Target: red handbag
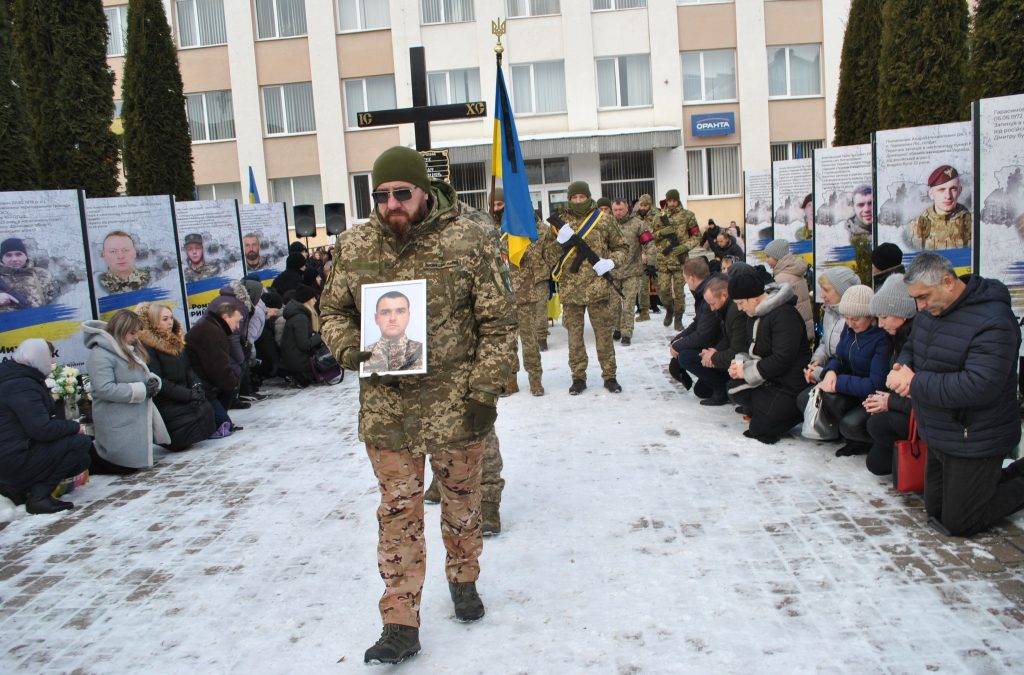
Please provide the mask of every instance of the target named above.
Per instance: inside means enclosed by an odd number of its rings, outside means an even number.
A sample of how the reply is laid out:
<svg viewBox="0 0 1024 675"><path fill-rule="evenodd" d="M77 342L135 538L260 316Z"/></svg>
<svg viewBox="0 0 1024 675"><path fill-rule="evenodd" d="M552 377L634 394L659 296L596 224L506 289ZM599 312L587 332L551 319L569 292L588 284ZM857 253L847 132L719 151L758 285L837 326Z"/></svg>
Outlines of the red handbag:
<svg viewBox="0 0 1024 675"><path fill-rule="evenodd" d="M909 430L908 439L897 441L895 447L893 473L893 480L894 488L901 493L912 492L921 493L924 489L925 474L927 455L927 443L918 438L916 414L912 410L909 420Z"/></svg>

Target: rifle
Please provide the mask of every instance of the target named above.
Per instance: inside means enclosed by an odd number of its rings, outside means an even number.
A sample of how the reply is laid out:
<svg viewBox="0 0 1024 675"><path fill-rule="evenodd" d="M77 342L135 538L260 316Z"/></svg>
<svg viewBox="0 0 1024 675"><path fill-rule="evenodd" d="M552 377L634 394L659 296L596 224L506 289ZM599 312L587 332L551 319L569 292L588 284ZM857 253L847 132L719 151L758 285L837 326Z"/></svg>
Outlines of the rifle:
<svg viewBox="0 0 1024 675"><path fill-rule="evenodd" d="M563 246L567 249L575 245L576 251L576 255L570 266L569 272L575 273L579 271L584 260L593 266L600 260L600 256L595 253L583 239L574 234ZM557 231L566 224L558 215L554 213L547 218L547 222ZM625 299L621 290L615 283L610 271L601 276L611 285L611 287L618 294L620 298Z"/></svg>

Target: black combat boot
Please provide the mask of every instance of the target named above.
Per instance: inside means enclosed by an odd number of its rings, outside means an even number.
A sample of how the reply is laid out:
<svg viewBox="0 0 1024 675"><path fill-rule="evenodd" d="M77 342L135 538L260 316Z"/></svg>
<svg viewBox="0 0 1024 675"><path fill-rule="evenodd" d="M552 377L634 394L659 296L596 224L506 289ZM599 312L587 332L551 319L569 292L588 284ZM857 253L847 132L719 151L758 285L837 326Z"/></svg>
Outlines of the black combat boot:
<svg viewBox="0 0 1024 675"><path fill-rule="evenodd" d="M397 664L418 653L421 648L418 638L418 628L397 624L385 624L380 639L364 653L364 663Z"/></svg>
<svg viewBox="0 0 1024 675"><path fill-rule="evenodd" d="M472 622L481 619L485 613L484 605L475 587L475 582L449 582L449 587L455 610L457 620L464 622Z"/></svg>
<svg viewBox="0 0 1024 675"><path fill-rule="evenodd" d="M670 305L665 305L665 317L663 321L663 326L667 327L672 324L674 313L673 306L669 304Z"/></svg>
<svg viewBox="0 0 1024 675"><path fill-rule="evenodd" d="M631 345L631 336L622 336L620 342L621 346L627 346Z"/></svg>
<svg viewBox="0 0 1024 675"><path fill-rule="evenodd" d="M612 336L614 341L618 341L622 337L621 332L619 329L615 329Z"/></svg>
<svg viewBox="0 0 1024 675"><path fill-rule="evenodd" d="M544 352L548 351L548 347L547 340L545 339L540 339L542 340L538 340L539 351Z"/></svg>
<svg viewBox="0 0 1024 675"><path fill-rule="evenodd" d="M577 395L583 392L586 388L586 384L584 380L578 379L573 379L572 383L569 390L569 395Z"/></svg>
<svg viewBox="0 0 1024 675"><path fill-rule="evenodd" d="M614 377L604 381L604 386L609 392L614 393L621 393L622 388Z"/></svg>
<svg viewBox="0 0 1024 675"><path fill-rule="evenodd" d="M724 390L716 390L710 397L700 401L700 405L705 406L722 406L728 404L729 402L727 394Z"/></svg>
<svg viewBox="0 0 1024 675"><path fill-rule="evenodd" d="M683 328L682 319L685 308L679 310L674 316L674 329L680 332ZM667 322L665 325L668 326Z"/></svg>
<svg viewBox="0 0 1024 675"><path fill-rule="evenodd" d="M30 494L27 498L25 504L26 512L30 514L51 514L72 509L74 505L70 502L58 500L49 495L41 496Z"/></svg>

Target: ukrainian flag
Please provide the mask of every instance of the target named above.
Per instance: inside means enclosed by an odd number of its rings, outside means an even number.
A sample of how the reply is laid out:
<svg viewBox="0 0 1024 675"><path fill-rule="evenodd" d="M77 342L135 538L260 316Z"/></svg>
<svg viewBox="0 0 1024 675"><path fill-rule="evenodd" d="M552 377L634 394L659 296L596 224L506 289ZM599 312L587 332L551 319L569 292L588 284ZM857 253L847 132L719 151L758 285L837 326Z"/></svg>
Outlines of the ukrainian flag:
<svg viewBox="0 0 1024 675"><path fill-rule="evenodd" d="M536 221L527 178L511 106L500 65L497 69L496 97L492 157L492 171L496 184L503 188L505 206L501 230L508 234L509 261L518 266L530 243L537 238Z"/></svg>
<svg viewBox="0 0 1024 675"><path fill-rule="evenodd" d="M249 181L248 202L251 204L260 204L260 199L252 166L248 166Z"/></svg>

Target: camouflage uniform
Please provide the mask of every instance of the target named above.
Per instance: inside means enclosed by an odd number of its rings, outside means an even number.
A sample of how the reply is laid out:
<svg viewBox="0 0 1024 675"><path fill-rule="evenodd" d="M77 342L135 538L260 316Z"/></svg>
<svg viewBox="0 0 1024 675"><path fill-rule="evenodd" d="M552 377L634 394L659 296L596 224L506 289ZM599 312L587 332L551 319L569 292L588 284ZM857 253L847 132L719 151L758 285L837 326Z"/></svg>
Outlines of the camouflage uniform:
<svg viewBox="0 0 1024 675"><path fill-rule="evenodd" d="M426 278L427 283L427 327L428 373L416 376L360 379L359 437L366 445L380 485L378 565L386 588L379 606L384 623L419 625L419 600L424 576L423 503L424 454L431 453L431 465L441 482L442 528L447 552L446 575L451 582L473 582L479 575L482 441L490 430L481 435L472 432L468 399L492 406L514 371L515 350L512 294L494 237L462 215L454 190L443 182L432 183L433 207L425 219L411 228L408 241L399 241L374 211L369 220L340 235L334 251L334 265L321 299L321 335L335 356L345 363L347 350L360 350L361 288L364 284Z"/></svg>
<svg viewBox="0 0 1024 675"><path fill-rule="evenodd" d="M538 224L538 239L531 244L524 254L519 266L509 265L515 297L515 305L523 354L522 367L527 371L532 390L535 384L540 387L542 371L539 343L539 327L537 323L537 307L540 301L544 301L546 314L547 286L546 280L550 275L550 270L545 262L558 254L559 248L556 242L543 236L544 228ZM544 291L539 298L537 289L543 285ZM504 244L507 252L507 237ZM543 283L538 283L537 279L543 279ZM543 323L546 328L546 319Z"/></svg>
<svg viewBox="0 0 1024 675"><path fill-rule="evenodd" d="M98 275L98 281L100 286L109 293L113 294L139 290L147 287L152 279L149 271L144 269L134 269L127 277L123 278L115 275L109 272L103 272Z"/></svg>
<svg viewBox="0 0 1024 675"><path fill-rule="evenodd" d="M653 239L649 239L644 245L639 240L644 233L651 234L648 224L643 218L634 215L617 222L628 248L623 265L613 270L613 275L621 281L624 298L621 302L621 310L616 318L615 326L623 337L631 337L633 332L635 308L642 289L644 297L640 299L642 308L647 297L646 273L644 268L642 254L646 254L649 258L654 254Z"/></svg>
<svg viewBox="0 0 1024 675"><path fill-rule="evenodd" d="M689 230L698 226L693 211L680 207L667 208L659 215L654 232L655 236L657 280L659 298L676 321L677 328L681 329L681 318L685 310L684 278L682 272L682 266L688 256L689 250L699 245L699 236L690 235ZM670 225L664 225L661 221L660 215L667 216ZM672 248L672 235L674 235L678 244ZM671 247L671 253L665 253Z"/></svg>
<svg viewBox="0 0 1024 675"><path fill-rule="evenodd" d="M660 210L653 206L653 201L650 195L645 194L641 196L634 208L633 214L645 222L652 235L660 222ZM647 272L645 267L643 280L641 286L639 301L640 311L638 321L646 321L650 320L651 279L647 276ZM656 248L653 243L647 253L647 265L654 265L656 260ZM641 214L639 208L642 203L648 204L649 208L646 214Z"/></svg>
<svg viewBox="0 0 1024 675"><path fill-rule="evenodd" d="M606 280L597 276L590 264L585 261L574 274L571 269L576 252L565 260L558 283L563 312L563 324L568 331L569 364L573 380L585 380L588 361L584 341L584 313L589 314L596 340L597 353L602 371L602 377L605 381L616 378L616 365L612 335L616 315L620 308L619 299ZM599 257L611 259L617 267L624 263L628 247L617 224L612 216L603 213L584 241ZM547 236L549 244L545 250L550 266L554 268L562 254L561 246L549 243L555 240L555 233L549 230ZM576 231L586 219L567 209L560 217Z"/></svg>
<svg viewBox="0 0 1024 675"><path fill-rule="evenodd" d="M972 213L962 205L958 204L950 214L939 214L933 206L929 206L919 217L910 223L908 235L912 245L921 250L940 250L970 247L972 240Z"/></svg>
<svg viewBox="0 0 1024 675"><path fill-rule="evenodd" d="M364 371L368 373L379 373L403 370L421 370L423 366L423 346L420 342L413 340L404 335L396 340L383 338L367 348L373 354L364 365Z"/></svg>
<svg viewBox="0 0 1024 675"><path fill-rule="evenodd" d="M12 304L0 306L0 311L14 311L48 305L56 299L57 287L48 270L34 266L31 262L27 261L24 267L18 268L0 265L0 291L8 294L16 299L17 304Z"/></svg>
<svg viewBox="0 0 1024 675"><path fill-rule="evenodd" d="M204 261L203 265L200 268L196 269L189 264L185 266L184 271L185 281L190 283L202 280L216 275L220 273L221 269L220 265Z"/></svg>

